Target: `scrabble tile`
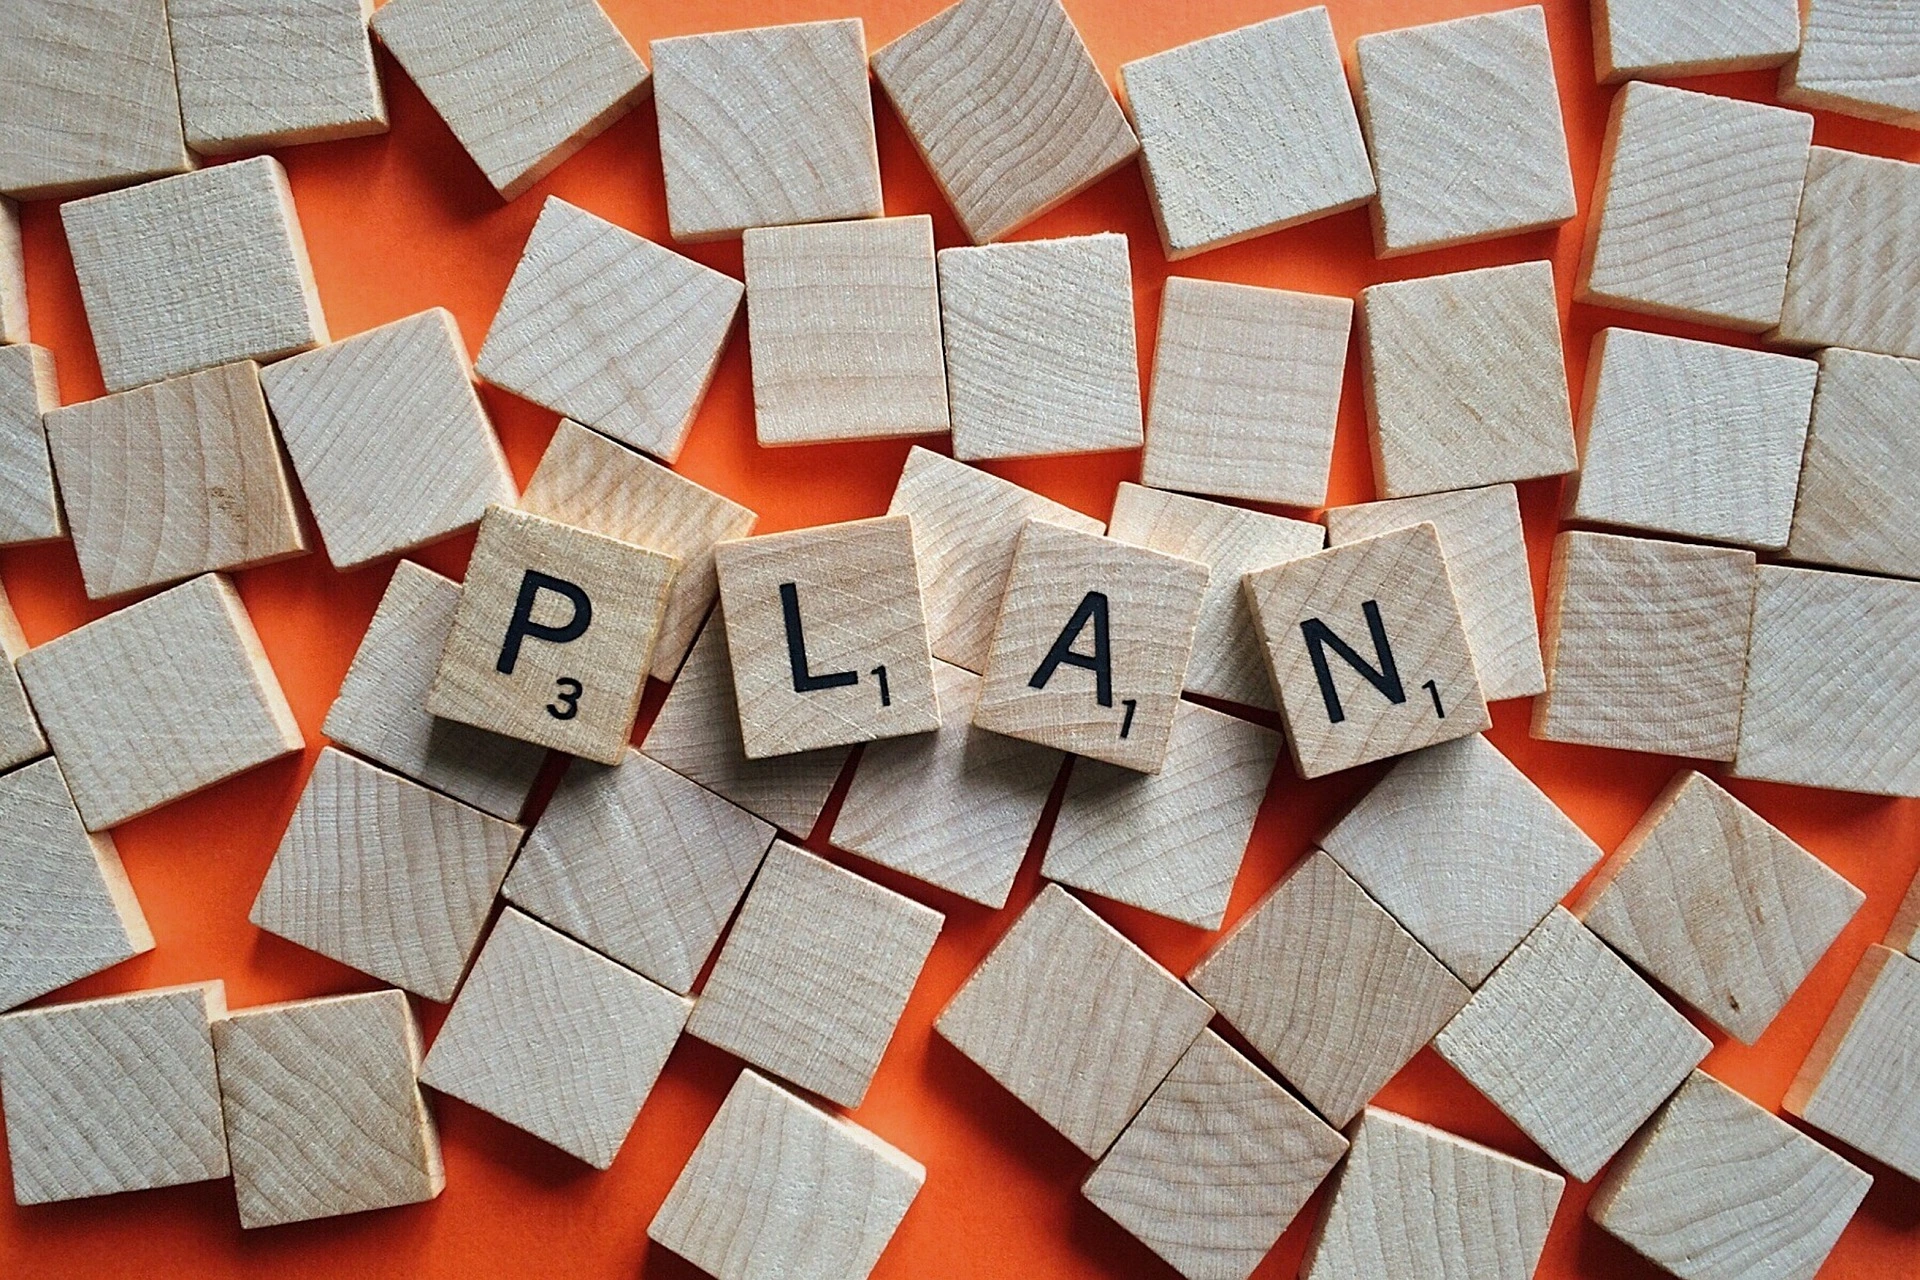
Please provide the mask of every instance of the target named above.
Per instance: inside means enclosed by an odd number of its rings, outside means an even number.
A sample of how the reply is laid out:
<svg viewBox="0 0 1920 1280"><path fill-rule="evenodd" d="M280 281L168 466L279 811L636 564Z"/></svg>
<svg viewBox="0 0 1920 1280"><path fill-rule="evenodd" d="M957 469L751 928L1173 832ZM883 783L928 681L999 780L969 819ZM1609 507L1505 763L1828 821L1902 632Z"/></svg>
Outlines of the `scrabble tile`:
<svg viewBox="0 0 1920 1280"><path fill-rule="evenodd" d="M815 1107L749 1070L743 1070L648 1228L649 1238L722 1280L778 1276L791 1280L860 1280L872 1270L925 1180L924 1167L866 1130Z"/></svg>
<svg viewBox="0 0 1920 1280"><path fill-rule="evenodd" d="M1798 55L1782 72L1777 92L1782 101L1911 128L1920 125L1920 95L1912 73L1913 59L1920 50L1920 36L1912 25L1913 10L1905 3L1884 4L1866 0L1809 0L1804 9L1804 30L1796 30Z"/></svg>
<svg viewBox="0 0 1920 1280"><path fill-rule="evenodd" d="M1912 578L1920 576L1920 445L1904 427L1920 409L1920 362L1831 347L1819 354L1819 375L1786 555L1800 561Z"/></svg>
<svg viewBox="0 0 1920 1280"><path fill-rule="evenodd" d="M1327 534L1319 525L1122 482L1116 494L1110 530L1111 538L1204 564L1210 571L1185 680L1186 691L1269 710L1277 709L1249 605L1239 583L1245 573L1321 551Z"/></svg>
<svg viewBox="0 0 1920 1280"><path fill-rule="evenodd" d="M551 196L547 199L477 358L476 370L489 382L670 463L676 460L715 370L744 291L739 282Z"/></svg>
<svg viewBox="0 0 1920 1280"><path fill-rule="evenodd" d="M1346 1152L1348 1142L1212 1032L1203 1031L1083 1183L1083 1195L1187 1278L1249 1277L1306 1201Z"/></svg>
<svg viewBox="0 0 1920 1280"><path fill-rule="evenodd" d="M13 201L0 197L0 343L9 344L30 342L30 328L24 252L18 210Z"/></svg>
<svg viewBox="0 0 1920 1280"><path fill-rule="evenodd" d="M431 714L606 763L618 763L625 755L677 560L645 548L496 505L483 518L454 621L425 706Z"/></svg>
<svg viewBox="0 0 1920 1280"><path fill-rule="evenodd" d="M35 712L31 706L15 665L27 649L26 639L4 590L0 588L0 770L9 769L47 753L49 748Z"/></svg>
<svg viewBox="0 0 1920 1280"><path fill-rule="evenodd" d="M675 993L688 993L773 841L774 827L654 761L631 750L621 765L613 768L575 760L533 829L503 888L507 900Z"/></svg>
<svg viewBox="0 0 1920 1280"><path fill-rule="evenodd" d="M1176 276L1167 278L1162 295L1141 479L1153 487L1303 507L1319 506L1325 499L1353 309L1352 300Z"/></svg>
<svg viewBox="0 0 1920 1280"><path fill-rule="evenodd" d="M1798 0L1702 0L1686 5L1665 4L1660 0L1595 0L1592 10L1596 72L1601 83L1614 83L1634 77L1680 77L1776 67L1793 59L1802 44ZM1782 101L1797 101L1784 88L1779 95Z"/></svg>
<svg viewBox="0 0 1920 1280"><path fill-rule="evenodd" d="M1533 703L1532 736L1539 739L1726 761L1738 752L1742 692L1755 585L1754 553L1569 530L1555 538L1545 609L1544 640L1549 689Z"/></svg>
<svg viewBox="0 0 1920 1280"><path fill-rule="evenodd" d="M1890 948L1903 949L1911 956L1920 960L1920 874L1916 876L1889 927L1886 944Z"/></svg>
<svg viewBox="0 0 1920 1280"><path fill-rule="evenodd" d="M1138 448L1143 436L1134 311L1126 237L1113 233L938 251L937 262L955 458L967 461Z"/></svg>
<svg viewBox="0 0 1920 1280"><path fill-rule="evenodd" d="M743 237L757 439L764 446L940 433L950 429L931 218L917 215L798 226L748 228Z"/></svg>
<svg viewBox="0 0 1920 1280"><path fill-rule="evenodd" d="M1920 1179L1920 1077L1911 1070L1916 1054L1920 1054L1920 962L1884 947L1870 946L1785 1096L1782 1108L1815 1128L1912 1178Z"/></svg>
<svg viewBox="0 0 1920 1280"><path fill-rule="evenodd" d="M968 237L978 245L997 239L1070 198L1136 156L1140 145L1060 0L960 0L872 54L871 67Z"/></svg>
<svg viewBox="0 0 1920 1280"><path fill-rule="evenodd" d="M367 30L373 0L168 0L167 9L187 143L196 153L210 155L356 137L387 131L387 114Z"/></svg>
<svg viewBox="0 0 1920 1280"><path fill-rule="evenodd" d="M1635 81L1614 95L1574 298L1578 301L1749 332L1762 332L1780 323L1796 217L1807 167L1814 119L1803 112Z"/></svg>
<svg viewBox="0 0 1920 1280"><path fill-rule="evenodd" d="M249 913L254 925L436 1002L449 1002L481 936L492 901L519 846L524 830L328 747L321 752Z"/></svg>
<svg viewBox="0 0 1920 1280"><path fill-rule="evenodd" d="M1696 1070L1616 1160L1588 1203L1587 1216L1601 1228L1682 1280L1730 1280L1755 1276L1778 1280L1812 1280L1870 1187L1872 1176L1709 1076Z"/></svg>
<svg viewBox="0 0 1920 1280"><path fill-rule="evenodd" d="M650 90L647 68L595 0L534 0L502 9L483 0L391 0L371 16L372 31L403 67L503 199L511 200L526 191L642 100Z"/></svg>
<svg viewBox="0 0 1920 1280"><path fill-rule="evenodd" d="M943 914L778 840L765 859L702 990L687 1030L693 1035L850 1109L861 1103L944 920Z"/></svg>
<svg viewBox="0 0 1920 1280"><path fill-rule="evenodd" d="M0 547L48 541L66 536L67 528L55 480L42 416L60 404L53 352L43 347L24 344L0 347Z"/></svg>
<svg viewBox="0 0 1920 1280"><path fill-rule="evenodd" d="M601 1170L611 1166L679 1035L693 1004L510 908L502 912L422 1066L421 1082L480 1108L555 1145Z"/></svg>
<svg viewBox="0 0 1920 1280"><path fill-rule="evenodd" d="M940 722L910 516L891 516L721 542L714 548L723 613L746 756L756 759L936 730Z"/></svg>
<svg viewBox="0 0 1920 1280"><path fill-rule="evenodd" d="M1129 111L1140 136L1146 184L1168 258L1178 259L1361 205L1375 195L1375 185L1328 13L1323 5L1200 40L1123 65L1119 71Z"/></svg>
<svg viewBox="0 0 1920 1280"><path fill-rule="evenodd" d="M1566 1182L1562 1176L1404 1116L1369 1106L1350 1133L1352 1143L1324 1215L1308 1245L1300 1280L1360 1280L1364 1277L1428 1275L1451 1280L1532 1280Z"/></svg>
<svg viewBox="0 0 1920 1280"><path fill-rule="evenodd" d="M1491 723L1435 527L1425 523L1246 574L1242 581L1284 721L1295 768L1303 778L1311 778L1478 732Z"/></svg>
<svg viewBox="0 0 1920 1280"><path fill-rule="evenodd" d="M1355 44L1359 106L1379 191L1372 211L1376 249L1382 258L1554 227L1578 212L1543 8L1531 6L1363 36Z"/></svg>
<svg viewBox="0 0 1920 1280"><path fill-rule="evenodd" d="M227 1140L242 1228L255 1228L421 1202L437 1198L445 1182L437 1131L416 1080L421 1057L420 1031L403 992L390 990L261 1006L234 1012L213 1027Z"/></svg>
<svg viewBox="0 0 1920 1280"><path fill-rule="evenodd" d="M1048 884L1025 910L939 1016L934 1029L1088 1156L1098 1157L1106 1151L1203 1030L1213 1012L1204 1001L1064 889Z"/></svg>
<svg viewBox="0 0 1920 1280"><path fill-rule="evenodd" d="M1093 759L1076 761L1055 822L1041 870L1047 878L1207 930L1218 929L1282 747L1278 733L1189 702L1176 704L1166 760L1158 774L1145 774Z"/></svg>
<svg viewBox="0 0 1920 1280"><path fill-rule="evenodd" d="M747 228L881 216L883 212L863 23L858 17L656 39L650 45L669 220L673 238L682 242L726 238Z"/></svg>
<svg viewBox="0 0 1920 1280"><path fill-rule="evenodd" d="M1158 773L1164 760L1210 573L1204 564L1039 521L1028 521L1019 538L999 611L974 720L976 726L1145 773Z"/></svg>
<svg viewBox="0 0 1920 1280"><path fill-rule="evenodd" d="M860 856L992 908L1004 906L1064 761L1058 751L972 727L971 721L982 683L978 675L936 660L934 682L942 723L937 732L869 744L864 750L830 836L834 844Z"/></svg>
<svg viewBox="0 0 1920 1280"><path fill-rule="evenodd" d="M1913 211L1920 198L1920 165L1815 146L1811 154L1787 278L1785 304L1774 339L1798 346L1836 346L1920 358L1920 220Z"/></svg>
<svg viewBox="0 0 1920 1280"><path fill-rule="evenodd" d="M274 157L261 156L64 204L60 210L105 386L110 393L240 360L267 361L330 341L285 171Z"/></svg>
<svg viewBox="0 0 1920 1280"><path fill-rule="evenodd" d="M1552 269L1548 262L1530 262L1375 285L1361 291L1362 377L1377 493L1387 499L1557 475L1575 470L1578 464Z"/></svg>
<svg viewBox="0 0 1920 1280"><path fill-rule="evenodd" d="M347 570L476 526L489 503L513 503L517 492L505 455L476 393L464 344L452 314L439 307L267 367L260 379L334 567Z"/></svg>
<svg viewBox="0 0 1920 1280"><path fill-rule="evenodd" d="M305 553L307 546L255 364L245 360L50 411L44 417L45 434L88 597L107 598L217 570L251 567Z"/></svg>
<svg viewBox="0 0 1920 1280"><path fill-rule="evenodd" d="M1565 909L1555 907L1434 1040L1436 1051L1573 1177L1588 1182L1706 1055L1712 1044Z"/></svg>
<svg viewBox="0 0 1920 1280"><path fill-rule="evenodd" d="M19 656L17 668L88 830L106 829L303 747L300 731L242 603L229 580L210 573L93 621Z"/></svg>
<svg viewBox="0 0 1920 1280"><path fill-rule="evenodd" d="M225 986L216 981L33 1009L0 1017L0 1081L16 1203L24 1206L222 1178L229 1172L210 1020L225 1016Z"/></svg>

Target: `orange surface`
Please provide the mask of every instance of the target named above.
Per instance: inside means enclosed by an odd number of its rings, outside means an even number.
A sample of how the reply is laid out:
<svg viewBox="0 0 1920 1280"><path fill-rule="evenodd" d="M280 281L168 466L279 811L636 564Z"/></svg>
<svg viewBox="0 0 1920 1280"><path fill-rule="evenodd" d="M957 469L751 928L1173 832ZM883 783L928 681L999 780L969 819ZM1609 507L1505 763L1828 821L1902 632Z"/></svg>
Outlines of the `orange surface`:
<svg viewBox="0 0 1920 1280"><path fill-rule="evenodd" d="M465 1104L438 1099L448 1176L447 1192L432 1204L243 1235L226 1182L24 1210L0 1203L0 1277L51 1276L694 1276L692 1268L646 1242L646 1225L731 1083L738 1064L714 1049L683 1039L614 1169L602 1175ZM1037 887L1038 842L1006 912L993 913L837 854L877 879L946 910L949 921L857 1120L926 1163L929 1181L878 1268L882 1277L1154 1277L1173 1273L1077 1195L1088 1161L930 1031L932 1019ZM437 304L452 309L477 350L543 198L549 191L662 241L667 230L653 107L637 109L525 197L504 207L417 91L381 54L394 127L388 136L284 151L332 332L343 337ZM158 942L156 951L60 993L61 999L222 977L234 1006L372 988L370 979L253 928L246 914L321 738L320 724L391 571L388 564L341 576L317 555L238 575L240 588L309 742L307 758L279 762L122 827L115 835ZM1749 1049L1717 1033L1706 1068L1764 1105L1776 1106L1864 947L1881 936L1920 857L1920 803L1735 782L1730 789L1870 894L1867 904L1762 1041ZM761 451L754 442L746 343L737 329L679 469L761 511L763 532L883 512L908 446L903 442ZM1181 273L1346 295L1384 279L1552 256L1565 298L1577 265L1582 225L1387 263L1374 260L1366 212L1358 211L1191 259ZM1604 847L1612 848L1682 761L1531 742L1525 703L1498 706L1492 737ZM1068 0L1075 19L1110 80L1121 63L1299 5L1271 0ZM55 207L25 209L34 334L57 353L64 400L102 392ZM1268 794L1228 915L1239 916L1383 766L1303 785L1283 770ZM1131 236L1144 376L1165 274L1140 175L1131 165L1020 233L1025 238L1119 229ZM1822 1275L1878 1278L1920 1271L1920 1199L1913 1182L1869 1162L1877 1182ZM1429 1050L1391 1082L1379 1102L1537 1162L1542 1154ZM606 6L637 48L656 36L846 15L846 0L690 0L671 6L612 0ZM1558 0L1547 7L1579 193L1590 192L1609 93L1595 86L1585 5ZM105 611L85 602L71 547L0 551L0 573L33 643L43 642ZM1656 1275L1583 1218L1588 1189L1569 1185L1539 1273L1544 1277ZM1136 454L996 465L993 469L1101 518L1117 483L1138 475ZM931 212L943 247L962 238L890 107L875 109L889 213ZM1489 0L1331 0L1343 50L1360 34L1484 10ZM1332 502L1372 497L1355 362L1349 369L1335 455ZM531 474L555 417L490 388L484 394L521 482ZM1203 952L1211 936L1109 903L1099 911L1179 973ZM1822 116L1817 142L1920 159L1920 135ZM1558 483L1521 486L1537 592L1543 589ZM1609 322L1687 333L1686 328L1576 307L1565 326L1571 380L1579 389L1590 335ZM939 8L942 0L866 0L869 46L890 40ZM1323 1198L1314 1199L1257 1274L1291 1277ZM1766 99L1774 78L1763 72L1701 82L1717 93ZM459 538L418 555L431 568L460 575L471 541ZM691 248L691 256L738 276L738 242ZM430 1036L445 1010L420 1006ZM643 728L663 694L656 684L643 711Z"/></svg>

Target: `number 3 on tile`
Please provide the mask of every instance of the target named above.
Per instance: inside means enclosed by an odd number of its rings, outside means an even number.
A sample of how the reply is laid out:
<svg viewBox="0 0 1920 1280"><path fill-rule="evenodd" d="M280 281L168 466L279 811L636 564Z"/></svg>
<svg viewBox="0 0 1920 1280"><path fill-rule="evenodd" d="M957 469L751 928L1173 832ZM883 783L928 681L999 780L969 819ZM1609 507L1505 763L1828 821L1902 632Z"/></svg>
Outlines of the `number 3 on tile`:
<svg viewBox="0 0 1920 1280"><path fill-rule="evenodd" d="M547 713L556 720L571 720L578 714L580 697L583 691L583 687L580 681L569 677L561 677L555 681L555 701L546 706Z"/></svg>

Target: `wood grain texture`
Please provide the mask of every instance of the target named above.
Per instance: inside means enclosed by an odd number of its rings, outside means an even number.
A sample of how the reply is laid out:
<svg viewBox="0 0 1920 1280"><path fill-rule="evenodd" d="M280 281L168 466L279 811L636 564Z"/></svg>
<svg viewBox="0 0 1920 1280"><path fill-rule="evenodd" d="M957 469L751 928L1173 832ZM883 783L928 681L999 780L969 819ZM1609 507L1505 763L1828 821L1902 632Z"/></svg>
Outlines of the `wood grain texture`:
<svg viewBox="0 0 1920 1280"><path fill-rule="evenodd" d="M1916 875L1896 913L1890 925L1885 942L1888 947L1903 950L1912 957L1920 960L1920 875Z"/></svg>
<svg viewBox="0 0 1920 1280"><path fill-rule="evenodd" d="M60 405L53 352L48 349L24 343L0 347L0 547L56 540L68 533L54 474L42 415Z"/></svg>
<svg viewBox="0 0 1920 1280"><path fill-rule="evenodd" d="M197 153L208 155L358 137L387 131L387 113L367 31L374 0L167 0L167 11L187 144Z"/></svg>
<svg viewBox="0 0 1920 1280"><path fill-rule="evenodd" d="M1203 1031L1082 1184L1083 1195L1190 1280L1246 1280L1346 1150L1347 1141L1211 1031Z"/></svg>
<svg viewBox="0 0 1920 1280"><path fill-rule="evenodd" d="M421 1082L480 1108L551 1143L600 1170L611 1165L676 1042L693 1004L510 908L502 912L422 1066Z"/></svg>
<svg viewBox="0 0 1920 1280"><path fill-rule="evenodd" d="M871 68L968 237L977 245L996 240L1078 193L1138 154L1139 143L1060 0L961 0L872 54Z"/></svg>
<svg viewBox="0 0 1920 1280"><path fill-rule="evenodd" d="M9 769L47 753L49 747L15 665L28 646L5 590L0 588L0 770Z"/></svg>
<svg viewBox="0 0 1920 1280"><path fill-rule="evenodd" d="M1774 67L1793 59L1802 42L1798 0L1703 0L1682 6L1655 0L1593 0L1592 13L1596 74L1601 83L1615 83L1634 77L1681 77ZM1797 101L1784 88L1779 95L1783 101Z"/></svg>
<svg viewBox="0 0 1920 1280"><path fill-rule="evenodd" d="M12 200L0 196L0 344L27 343L31 338L24 251L18 209Z"/></svg>
<svg viewBox="0 0 1920 1280"><path fill-rule="evenodd" d="M1911 5L1900 0L1881 4L1870 0L1808 0L1803 9L1804 27L1799 32L1798 56L1782 71L1777 91L1782 101L1910 128L1920 125L1920 74L1916 74L1915 58L1920 55L1920 33L1915 30Z"/></svg>
<svg viewBox="0 0 1920 1280"><path fill-rule="evenodd" d="M1911 1066L1920 1050L1920 962L1882 946L1870 946L1783 1100L1782 1107L1817 1129L1912 1178L1920 1179L1920 1079Z"/></svg>
<svg viewBox="0 0 1920 1280"><path fill-rule="evenodd" d="M210 1022L226 1013L224 985L216 981L39 1008L0 1017L0 1082L16 1203L24 1206L222 1178L229 1172Z"/></svg>
<svg viewBox="0 0 1920 1280"><path fill-rule="evenodd" d="M1920 443L1904 426L1920 409L1920 362L1830 347L1819 355L1820 370L1787 551L1789 558L1812 563L1912 578L1920 577Z"/></svg>
<svg viewBox="0 0 1920 1280"><path fill-rule="evenodd" d="M477 358L476 369L483 379L670 463L676 459L714 373L743 294L741 283L550 195L542 209Z"/></svg>
<svg viewBox="0 0 1920 1280"><path fill-rule="evenodd" d="M1797 346L1836 346L1920 358L1920 219L1913 211L1920 199L1920 165L1819 147L1811 151L1787 280L1784 309L1773 338Z"/></svg>
<svg viewBox="0 0 1920 1280"><path fill-rule="evenodd" d="M1086 1154L1097 1158L1105 1152L1206 1026L1213 1010L1180 981L1064 889L1047 884L936 1019L936 1031Z"/></svg>

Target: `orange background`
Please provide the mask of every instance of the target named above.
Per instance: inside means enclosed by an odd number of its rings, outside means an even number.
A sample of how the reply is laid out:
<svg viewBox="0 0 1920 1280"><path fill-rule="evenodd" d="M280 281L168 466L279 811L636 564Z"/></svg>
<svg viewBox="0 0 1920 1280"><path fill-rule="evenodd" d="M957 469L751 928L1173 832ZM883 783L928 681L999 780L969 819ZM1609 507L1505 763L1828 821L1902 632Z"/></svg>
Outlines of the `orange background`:
<svg viewBox="0 0 1920 1280"><path fill-rule="evenodd" d="M738 1065L721 1052L683 1038L614 1168L603 1175L467 1105L436 1097L449 1179L433 1204L242 1234L226 1181L25 1210L0 1203L0 1276L576 1276L695 1276L692 1268L646 1241L646 1225L729 1087ZM926 1164L929 1180L879 1266L879 1276L1171 1276L1151 1253L1077 1196L1089 1161L931 1032L931 1020L1037 889L1038 837L1008 910L994 913L837 853L833 856L948 913L947 924L857 1120ZM291 179L331 330L340 338L435 305L451 308L477 351L545 194L554 193L654 239L668 239L654 109L643 104L516 203L503 205L409 80L380 53L393 127L385 136L280 152ZM371 979L253 928L245 916L321 740L320 725L391 571L390 563L340 576L317 554L236 577L309 744L306 758L280 761L118 829L115 836L158 943L155 951L61 992L59 1000L220 977L234 1006L373 988ZM1920 857L1920 803L1737 782L1730 789L1868 893L1868 902L1760 1043L1748 1049L1716 1032L1706 1068L1760 1103L1775 1108L1865 946L1881 937ZM762 532L883 513L909 442L762 451L754 442L746 337L737 328L678 469L760 511ZM1363 209L1190 259L1180 273L1351 296L1376 281L1551 256L1565 300L1576 268L1583 225L1380 263ZM1609 850L1683 761L1531 742L1524 701L1498 705L1492 739ZM1298 6L1287 0L1068 0L1072 14L1110 82L1121 63ZM1228 914L1235 920L1385 768L1378 765L1304 785L1282 767L1266 799ZM56 352L64 401L103 392L55 206L24 209L34 336ZM1119 229L1131 237L1143 378L1150 366L1164 262L1138 170L1130 165L1019 233L1024 239ZM1835 1278L1913 1274L1920 1265L1920 1200L1913 1182L1868 1161L1877 1181L1823 1274ZM1378 1102L1533 1161L1543 1155L1428 1049L1389 1085ZM1578 192L1590 193L1610 91L1595 86L1585 4L1546 5ZM106 611L85 601L70 545L0 551L0 573L31 641L41 643ZM702 0L669 6L605 0L636 49L657 36L847 15L848 0ZM1583 1218L1588 1188L1570 1183L1538 1273L1543 1277L1656 1275ZM994 465L991 469L1096 516L1107 516L1116 482L1137 477L1136 453ZM876 121L888 213L931 212L942 247L964 240L890 107L876 94ZM1358 35L1485 10L1492 0L1332 0L1334 25L1344 53ZM1355 360L1345 384L1330 502L1373 497ZM482 391L521 483L529 477L555 424L554 415L488 388ZM1108 902L1095 908L1178 973L1194 963L1213 936ZM1576 306L1565 322L1569 377L1578 390L1592 333L1612 322L1742 344L1742 337ZM1920 158L1916 134L1822 115L1816 142L1909 159ZM1560 486L1550 480L1521 486L1537 593L1542 590ZM942 0L864 0L869 46L877 48L942 7ZM1290 1278L1325 1197L1316 1196L1257 1274ZM1769 100L1772 72L1700 80L1715 93ZM460 576L471 537L419 552L422 563ZM685 251L738 277L738 241ZM839 792L810 844L824 851ZM445 1009L416 1002L430 1037ZM656 683L642 711L643 730L664 693Z"/></svg>

